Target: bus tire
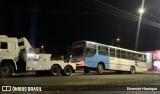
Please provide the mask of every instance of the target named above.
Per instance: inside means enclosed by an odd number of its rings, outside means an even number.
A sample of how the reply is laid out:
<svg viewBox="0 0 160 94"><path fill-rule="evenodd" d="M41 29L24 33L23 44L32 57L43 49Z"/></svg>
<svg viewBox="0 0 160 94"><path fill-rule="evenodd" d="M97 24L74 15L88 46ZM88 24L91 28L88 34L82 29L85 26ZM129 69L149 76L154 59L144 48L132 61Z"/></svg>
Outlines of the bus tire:
<svg viewBox="0 0 160 94"><path fill-rule="evenodd" d="M59 65L53 65L51 68L51 75L56 76L60 75L60 73L61 69Z"/></svg>
<svg viewBox="0 0 160 94"><path fill-rule="evenodd" d="M104 70L104 66L102 64L98 64L97 68L97 72L98 74L102 74Z"/></svg>
<svg viewBox="0 0 160 94"><path fill-rule="evenodd" d="M0 65L0 76L3 77L11 77L14 72L14 68L11 64L8 63Z"/></svg>
<svg viewBox="0 0 160 94"><path fill-rule="evenodd" d="M90 72L88 67L84 67L83 70L84 73L89 73Z"/></svg>
<svg viewBox="0 0 160 94"><path fill-rule="evenodd" d="M135 67L133 66L131 66L130 70L130 74L135 74L136 70L135 72Z"/></svg>
<svg viewBox="0 0 160 94"><path fill-rule="evenodd" d="M70 76L71 75L73 70L71 66L67 65L68 66L65 66L61 73L62 76Z"/></svg>

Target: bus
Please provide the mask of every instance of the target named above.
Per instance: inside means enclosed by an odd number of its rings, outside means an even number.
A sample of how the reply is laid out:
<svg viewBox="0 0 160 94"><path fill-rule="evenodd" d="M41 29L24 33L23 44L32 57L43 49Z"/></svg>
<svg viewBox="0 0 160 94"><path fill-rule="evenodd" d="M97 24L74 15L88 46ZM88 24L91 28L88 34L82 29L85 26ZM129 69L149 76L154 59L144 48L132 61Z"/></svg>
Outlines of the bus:
<svg viewBox="0 0 160 94"><path fill-rule="evenodd" d="M105 70L113 70L117 73L127 72L131 74L140 73L147 71L146 54L142 52L135 51L118 47L107 45L95 42L89 41L85 41L85 40L83 41L79 41L72 43L72 47L71 48L69 61L72 63L76 63L76 64L77 69L78 67L83 68L84 73L89 73L90 69L92 69L96 70L98 74L102 74L104 71Z"/></svg>

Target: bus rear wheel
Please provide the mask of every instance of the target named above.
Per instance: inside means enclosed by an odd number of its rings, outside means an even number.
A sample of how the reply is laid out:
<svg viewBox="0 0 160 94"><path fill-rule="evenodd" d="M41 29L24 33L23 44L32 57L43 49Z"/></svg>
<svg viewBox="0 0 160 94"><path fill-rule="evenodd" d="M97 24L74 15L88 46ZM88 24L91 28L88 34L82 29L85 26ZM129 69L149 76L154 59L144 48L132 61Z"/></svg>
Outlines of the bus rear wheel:
<svg viewBox="0 0 160 94"><path fill-rule="evenodd" d="M104 70L104 68L102 64L98 64L97 68L97 72L98 74L102 74Z"/></svg>
<svg viewBox="0 0 160 94"><path fill-rule="evenodd" d="M130 70L130 74L135 74L135 67L131 66Z"/></svg>

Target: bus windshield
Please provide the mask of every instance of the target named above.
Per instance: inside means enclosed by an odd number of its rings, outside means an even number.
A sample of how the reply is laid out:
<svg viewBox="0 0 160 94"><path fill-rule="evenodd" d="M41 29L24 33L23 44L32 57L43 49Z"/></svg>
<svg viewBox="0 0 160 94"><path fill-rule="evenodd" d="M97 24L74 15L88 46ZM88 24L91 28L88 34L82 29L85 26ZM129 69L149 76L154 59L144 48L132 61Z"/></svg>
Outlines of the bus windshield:
<svg viewBox="0 0 160 94"><path fill-rule="evenodd" d="M76 58L83 57L85 46L85 42L77 42L73 44L72 47L71 52L72 58Z"/></svg>

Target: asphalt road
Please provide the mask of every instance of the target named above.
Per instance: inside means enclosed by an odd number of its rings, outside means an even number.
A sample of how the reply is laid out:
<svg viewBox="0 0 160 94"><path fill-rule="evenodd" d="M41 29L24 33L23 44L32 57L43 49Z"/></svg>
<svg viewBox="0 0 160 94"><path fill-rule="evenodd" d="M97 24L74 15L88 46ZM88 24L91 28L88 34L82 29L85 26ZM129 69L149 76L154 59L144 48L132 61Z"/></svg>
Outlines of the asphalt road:
<svg viewBox="0 0 160 94"><path fill-rule="evenodd" d="M34 92L34 94L44 94L43 92L47 92L45 93L48 94L94 94L100 93L103 94L109 93L110 94L131 94L129 93L136 94L158 94L160 90L160 73L152 73L150 72L142 74L116 74L113 72L105 72L105 73L101 75L97 75L97 73L96 72L92 72L88 74L84 74L81 72L75 72L77 73L70 76L48 76L46 75L42 76L38 76L34 74L36 73L27 73L15 75L13 77L9 78L0 78L0 85L14 86L17 87L42 87L42 92ZM145 84L146 86L147 87L156 88L159 90L153 91L149 91L151 90L145 91L139 91L135 90L131 91L127 91L127 87L134 86L134 88L137 87L144 87ZM12 92L13 94L15 93L15 94L19 93L22 94L21 90L17 92ZM7 92L3 93L5 94ZM25 92L22 93L25 94Z"/></svg>
<svg viewBox="0 0 160 94"><path fill-rule="evenodd" d="M156 74L151 73L139 74L116 74L111 72L107 72L101 75L99 75L95 72L90 73L86 74L84 74L80 72L77 73L70 76L52 76L46 75L38 76L34 74L36 73L25 73L13 75L13 77L7 78L0 78L0 85L86 85L86 83L90 85L89 81L97 81L97 83L95 84L101 83L102 80L110 80L112 79L113 81L118 80L122 80L123 83L123 79L141 79L147 79L152 78L159 79L160 75L159 73L154 73ZM74 81L75 81L76 84L72 83L68 83L73 81ZM87 82L83 84L82 81L86 81ZM108 84L107 82L106 84ZM78 81L80 82L77 82Z"/></svg>

